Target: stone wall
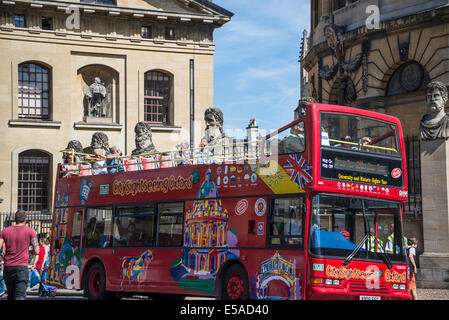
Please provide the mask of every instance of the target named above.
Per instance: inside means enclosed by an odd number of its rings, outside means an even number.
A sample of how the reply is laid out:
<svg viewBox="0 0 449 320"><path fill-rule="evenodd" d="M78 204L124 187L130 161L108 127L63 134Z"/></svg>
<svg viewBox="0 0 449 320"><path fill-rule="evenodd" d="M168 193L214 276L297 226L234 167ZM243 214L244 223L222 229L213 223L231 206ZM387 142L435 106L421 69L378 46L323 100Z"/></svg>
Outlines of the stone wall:
<svg viewBox="0 0 449 320"><path fill-rule="evenodd" d="M74 139L81 141L84 147L89 146L92 134L98 130L108 134L110 146L118 145L125 154L129 154L135 148L134 137L134 127L137 122L144 120L144 73L155 69L171 76L170 121L164 125L156 125L153 129L153 141L158 151L174 150L177 143L190 137L190 60L194 60L195 106L195 145L198 145L205 125L203 118L205 109L213 105L213 59L215 45L212 41L212 31L231 18L220 15L214 15L196 8L181 8L176 0L167 7L154 9L158 1L122 1L115 7L80 3L81 23L79 30L67 30L65 22L67 16L64 5L51 2L35 7L13 3L0 5L0 46L2 54L0 61L0 107L4 118L0 125L0 180L4 183L0 189L0 211L14 211L17 207L18 155L23 151L35 149L51 155L52 182L55 176L57 163L61 162L60 150L64 149L68 141ZM26 62L38 63L48 68L50 73L50 120L31 120L19 118L18 107L18 65ZM111 73L113 101L111 117L108 121L84 121L83 99L87 85L82 76L83 71L96 71ZM41 30L40 16L53 16L54 30ZM140 37L140 28L143 24L153 26L153 36L148 39ZM164 26L175 26L176 39L171 40L164 39ZM27 22L25 27L14 27L14 16L18 14L25 14ZM189 18L181 19L188 12ZM50 209L53 203L50 199Z"/></svg>

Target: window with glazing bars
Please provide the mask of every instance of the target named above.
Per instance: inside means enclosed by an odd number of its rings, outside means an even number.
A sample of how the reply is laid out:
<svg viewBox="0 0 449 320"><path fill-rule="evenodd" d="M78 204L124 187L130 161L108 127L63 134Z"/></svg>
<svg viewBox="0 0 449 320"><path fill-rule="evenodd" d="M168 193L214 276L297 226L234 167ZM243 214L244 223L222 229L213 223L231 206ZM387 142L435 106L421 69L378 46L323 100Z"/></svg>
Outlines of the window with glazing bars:
<svg viewBox="0 0 449 320"><path fill-rule="evenodd" d="M18 174L18 208L28 212L41 212L45 209L48 209L49 192L50 162L50 157L41 151L31 150L20 153L19 157Z"/></svg>
<svg viewBox="0 0 449 320"><path fill-rule="evenodd" d="M170 76L158 71L150 71L145 73L144 88L144 120L153 123L159 123L163 124L168 122L168 111L170 95Z"/></svg>
<svg viewBox="0 0 449 320"><path fill-rule="evenodd" d="M421 177L420 142L418 136L406 136L404 140L406 155L407 178L408 182L408 200L403 210L407 213L414 214L417 218L422 212L422 194Z"/></svg>
<svg viewBox="0 0 449 320"><path fill-rule="evenodd" d="M26 16L24 15L15 15L14 18L14 26L17 27L25 28L26 26Z"/></svg>
<svg viewBox="0 0 449 320"><path fill-rule="evenodd" d="M42 65L31 63L19 64L18 81L18 112L19 118L49 119L49 105L50 87L49 70Z"/></svg>

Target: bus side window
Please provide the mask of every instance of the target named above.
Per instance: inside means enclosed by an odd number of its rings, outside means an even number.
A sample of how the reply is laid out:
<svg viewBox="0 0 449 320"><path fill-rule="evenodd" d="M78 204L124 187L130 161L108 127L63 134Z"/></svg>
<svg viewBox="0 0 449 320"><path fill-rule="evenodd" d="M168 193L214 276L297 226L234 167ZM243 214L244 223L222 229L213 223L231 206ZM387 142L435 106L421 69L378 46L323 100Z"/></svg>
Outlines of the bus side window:
<svg viewBox="0 0 449 320"><path fill-rule="evenodd" d="M176 203L162 203L158 205L159 219L158 242L158 246L169 247L178 247L182 246L182 239L183 241L182 232L183 226L184 202L178 202Z"/></svg>
<svg viewBox="0 0 449 320"><path fill-rule="evenodd" d="M294 198L280 198L272 200L270 223L270 237L269 244L273 245L296 246L303 244L303 229L304 203L304 197L296 197Z"/></svg>
<svg viewBox="0 0 449 320"><path fill-rule="evenodd" d="M113 244L114 247L129 247L152 246L154 245L154 229L156 223L153 204L142 207L120 207L117 212L117 218L115 216L112 234Z"/></svg>
<svg viewBox="0 0 449 320"><path fill-rule="evenodd" d="M85 241L86 247L103 247L110 246L111 238L111 230L112 212L112 208L108 207L101 207L97 208L88 208L86 213L87 223L85 233Z"/></svg>

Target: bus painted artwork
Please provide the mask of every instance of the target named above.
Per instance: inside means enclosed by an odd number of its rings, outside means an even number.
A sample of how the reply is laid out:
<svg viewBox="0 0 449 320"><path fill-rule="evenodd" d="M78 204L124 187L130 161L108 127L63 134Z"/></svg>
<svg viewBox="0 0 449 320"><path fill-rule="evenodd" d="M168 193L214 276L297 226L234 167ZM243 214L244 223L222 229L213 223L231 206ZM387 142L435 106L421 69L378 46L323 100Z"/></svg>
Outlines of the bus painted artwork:
<svg viewBox="0 0 449 320"><path fill-rule="evenodd" d="M94 175L60 174L56 180L49 281L54 286L83 290L88 299L104 299L136 294L149 295L209 296L224 299L410 299L407 287L408 272L403 244L402 223L402 203L407 200L407 181L401 125L395 117L347 107L318 104L308 104L305 116L266 136L260 142L258 155L220 161L216 159L205 164L174 166L157 165L142 167L138 170ZM133 156L133 167L143 163L142 156ZM121 157L121 165L126 166L130 157ZM89 163L77 163L84 168Z"/></svg>

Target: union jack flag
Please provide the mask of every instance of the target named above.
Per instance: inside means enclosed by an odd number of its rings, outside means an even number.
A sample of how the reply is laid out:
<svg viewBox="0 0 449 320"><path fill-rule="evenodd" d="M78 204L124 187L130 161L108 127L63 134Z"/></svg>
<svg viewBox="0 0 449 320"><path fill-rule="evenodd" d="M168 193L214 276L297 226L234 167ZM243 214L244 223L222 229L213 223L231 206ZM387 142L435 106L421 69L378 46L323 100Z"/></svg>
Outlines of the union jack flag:
<svg viewBox="0 0 449 320"><path fill-rule="evenodd" d="M284 169L290 177L291 181L296 183L303 189L305 189L306 184L312 181L312 166L307 163L303 157L299 154L290 154L283 167Z"/></svg>

